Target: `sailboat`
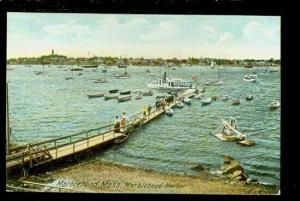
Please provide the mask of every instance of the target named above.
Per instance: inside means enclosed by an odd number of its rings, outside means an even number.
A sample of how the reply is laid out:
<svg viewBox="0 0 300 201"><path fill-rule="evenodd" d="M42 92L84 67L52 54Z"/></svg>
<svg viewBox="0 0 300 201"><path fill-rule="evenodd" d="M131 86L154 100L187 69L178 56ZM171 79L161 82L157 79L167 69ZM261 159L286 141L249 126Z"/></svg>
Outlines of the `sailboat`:
<svg viewBox="0 0 300 201"><path fill-rule="evenodd" d="M211 64L211 69L214 69L214 61L212 59Z"/></svg>
<svg viewBox="0 0 300 201"><path fill-rule="evenodd" d="M252 81L251 89L251 93L247 95L246 95L245 99L247 100L245 101L249 101L253 100L252 89L253 83Z"/></svg>
<svg viewBox="0 0 300 201"><path fill-rule="evenodd" d="M43 66L43 71L35 71L33 72L37 75L40 75L47 74L47 72L45 72L44 67L44 63Z"/></svg>
<svg viewBox="0 0 300 201"><path fill-rule="evenodd" d="M100 78L95 80L94 83L106 83L107 82L106 75L106 71L103 72L105 76L104 78Z"/></svg>
<svg viewBox="0 0 300 201"><path fill-rule="evenodd" d="M205 83L205 85L220 85L224 83L222 82L224 81L220 80L220 75L219 66L217 69L217 79L208 79Z"/></svg>
<svg viewBox="0 0 300 201"><path fill-rule="evenodd" d="M125 67L125 72L122 74L117 74L114 76L118 79L125 79L129 77L129 76L127 72L127 67Z"/></svg>
<svg viewBox="0 0 300 201"><path fill-rule="evenodd" d="M74 79L73 77L73 71L71 69L72 75L72 76L67 76L66 75L65 80L69 80ZM72 66L72 68L73 68L73 67Z"/></svg>

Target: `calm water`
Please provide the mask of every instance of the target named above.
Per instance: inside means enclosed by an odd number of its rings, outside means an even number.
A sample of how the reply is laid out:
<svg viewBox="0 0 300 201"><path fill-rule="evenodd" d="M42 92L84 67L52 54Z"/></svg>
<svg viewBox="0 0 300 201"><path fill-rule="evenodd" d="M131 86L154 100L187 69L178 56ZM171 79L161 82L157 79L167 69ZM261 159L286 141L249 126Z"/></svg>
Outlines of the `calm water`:
<svg viewBox="0 0 300 201"><path fill-rule="evenodd" d="M205 95L228 95L235 98L242 98L241 105L235 106L226 101L218 100L207 106L201 106L200 100L192 99L192 105L179 109L175 109L173 117L162 116L152 122L136 132L123 144L115 146L99 154L97 158L105 160L147 169L185 174L197 174L189 168L197 162L213 170L218 168L223 163L222 155L227 154L239 160L245 168L247 173L262 182L271 183L279 185L280 181L280 109L270 112L267 105L273 100L280 100L280 73L258 74L257 82L253 84L243 81L242 76L257 69L233 68L219 69L224 84L220 86L208 86ZM17 144L53 138L113 123L114 116L125 111L129 114L141 111L142 107L150 103L154 105L156 93L151 97L145 97L141 100L133 100L128 102L118 103L116 99L106 101L102 98L88 99L87 94L101 92L106 92L110 89L118 88L122 90L138 90L147 91L146 82L153 78L145 72L149 67L128 67L130 79L115 79L113 75L125 71L115 67L107 71L108 83L98 84L94 83L93 79L104 77L103 71L93 72L92 70L82 71L83 75L78 77L78 72L74 72L74 80L65 80L65 76L73 75L70 71L63 71L69 68L46 67L47 75L35 75L33 71L43 70L41 66L32 66L31 68L23 66L11 66L15 70L6 72L9 82L9 98L10 122L12 129L12 141ZM257 143L254 147L244 147L233 143L221 141L209 133L217 127L221 118L227 118L234 117L238 120L238 126L249 138ZM166 70L171 76L176 77L191 79L192 75L197 75L199 84L204 83L205 78L217 78L217 70L203 67L185 67L177 70ZM254 97L254 101L246 102L244 96L252 90ZM149 69L153 73L161 73L161 67L153 67Z"/></svg>

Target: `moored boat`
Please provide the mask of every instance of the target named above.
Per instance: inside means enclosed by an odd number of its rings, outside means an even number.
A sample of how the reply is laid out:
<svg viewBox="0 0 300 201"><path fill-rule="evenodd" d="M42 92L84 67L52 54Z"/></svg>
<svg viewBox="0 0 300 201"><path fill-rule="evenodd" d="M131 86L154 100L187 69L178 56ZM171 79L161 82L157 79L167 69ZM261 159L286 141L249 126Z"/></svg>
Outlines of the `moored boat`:
<svg viewBox="0 0 300 201"><path fill-rule="evenodd" d="M212 101L216 101L218 98L218 96L214 95L215 96L211 96Z"/></svg>
<svg viewBox="0 0 300 201"><path fill-rule="evenodd" d="M95 94L88 94L87 96L90 98L95 98L104 96L104 93L97 93Z"/></svg>
<svg viewBox="0 0 300 201"><path fill-rule="evenodd" d="M210 97L208 97L206 98L201 101L202 105L207 105L211 104L212 100Z"/></svg>
<svg viewBox="0 0 300 201"><path fill-rule="evenodd" d="M121 90L120 95L127 95L131 94L131 91L122 91Z"/></svg>
<svg viewBox="0 0 300 201"><path fill-rule="evenodd" d="M138 97L137 95L135 99L138 100L142 99L142 95L139 94Z"/></svg>
<svg viewBox="0 0 300 201"><path fill-rule="evenodd" d="M126 95L124 96L118 96L117 98L119 102L123 102L131 100L131 95Z"/></svg>
<svg viewBox="0 0 300 201"><path fill-rule="evenodd" d="M109 93L113 94L114 93L118 93L119 89L111 89L113 90L109 90Z"/></svg>
<svg viewBox="0 0 300 201"><path fill-rule="evenodd" d="M223 141L226 141L237 142L245 140L246 135L237 130L236 121L235 119L231 118L229 122L222 120L221 125L219 125L215 131L213 133L214 136Z"/></svg>
<svg viewBox="0 0 300 201"><path fill-rule="evenodd" d="M174 111L170 108L169 107L166 111L166 113L168 116L172 116L174 113Z"/></svg>
<svg viewBox="0 0 300 201"><path fill-rule="evenodd" d="M184 97L183 102L187 104L191 104L191 99L187 97Z"/></svg>
<svg viewBox="0 0 300 201"><path fill-rule="evenodd" d="M147 83L148 88L157 90L172 91L181 91L186 89L193 88L195 87L192 82L193 81L188 81L181 79L172 79L167 77L166 72L165 72L163 77L164 78L159 80Z"/></svg>
<svg viewBox="0 0 300 201"><path fill-rule="evenodd" d="M143 92L142 95L145 96L152 96L153 95L153 91L149 91L147 92Z"/></svg>
<svg viewBox="0 0 300 201"><path fill-rule="evenodd" d="M240 103L240 99L233 99L232 101L232 105L239 105Z"/></svg>
<svg viewBox="0 0 300 201"><path fill-rule="evenodd" d="M196 97L193 98L197 99L200 99L205 95L202 93L200 93L194 96Z"/></svg>
<svg viewBox="0 0 300 201"><path fill-rule="evenodd" d="M184 105L181 101L177 101L176 103L176 107L181 108L185 107L184 106Z"/></svg>
<svg viewBox="0 0 300 201"><path fill-rule="evenodd" d="M251 94L248 95L244 98L248 101L254 100L253 99L253 95Z"/></svg>
<svg viewBox="0 0 300 201"><path fill-rule="evenodd" d="M269 104L269 109L273 110L279 108L280 106L280 105L279 101L274 101Z"/></svg>
<svg viewBox="0 0 300 201"><path fill-rule="evenodd" d="M228 95L224 95L222 98L223 101L227 101L229 99Z"/></svg>
<svg viewBox="0 0 300 201"><path fill-rule="evenodd" d="M257 75L251 74L247 75L246 74L243 78L244 81L251 82L255 82L256 80Z"/></svg>
<svg viewBox="0 0 300 201"><path fill-rule="evenodd" d="M98 68L98 65L94 64L91 64L87 65L82 65L82 68Z"/></svg>
<svg viewBox="0 0 300 201"><path fill-rule="evenodd" d="M118 94L116 93L112 94L105 94L104 97L105 100L112 99L114 99L118 97Z"/></svg>

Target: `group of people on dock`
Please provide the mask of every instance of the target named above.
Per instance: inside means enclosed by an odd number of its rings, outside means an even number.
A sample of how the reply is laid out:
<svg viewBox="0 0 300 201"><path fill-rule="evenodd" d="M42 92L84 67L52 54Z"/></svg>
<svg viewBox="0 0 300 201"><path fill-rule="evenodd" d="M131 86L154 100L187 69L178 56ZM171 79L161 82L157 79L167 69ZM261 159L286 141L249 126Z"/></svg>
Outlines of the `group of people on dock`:
<svg viewBox="0 0 300 201"><path fill-rule="evenodd" d="M117 132L123 132L125 129L127 120L125 112L123 112L120 120L118 115L115 117L114 126L114 131ZM155 104L156 110L163 108L165 111L165 107L168 103L165 98L162 98L158 100L157 99ZM148 106L144 106L142 109L143 114L144 116L149 115L150 115L152 108L153 107L149 104Z"/></svg>
<svg viewBox="0 0 300 201"><path fill-rule="evenodd" d="M124 130L126 126L126 115L124 111L121 118L121 119L120 121L118 116L116 116L114 123L114 131L116 132L120 132L124 131Z"/></svg>
<svg viewBox="0 0 300 201"><path fill-rule="evenodd" d="M165 111L165 107L167 104L167 102L165 98L163 98L159 100L156 100L156 105L155 103L156 109L160 109L162 107Z"/></svg>

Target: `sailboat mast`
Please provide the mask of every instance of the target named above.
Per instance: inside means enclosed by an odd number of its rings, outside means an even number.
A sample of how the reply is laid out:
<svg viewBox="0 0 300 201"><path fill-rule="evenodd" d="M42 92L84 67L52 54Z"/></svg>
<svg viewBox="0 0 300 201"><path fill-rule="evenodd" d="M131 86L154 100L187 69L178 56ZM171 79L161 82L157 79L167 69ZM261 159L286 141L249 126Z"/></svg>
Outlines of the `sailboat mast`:
<svg viewBox="0 0 300 201"><path fill-rule="evenodd" d="M9 113L8 98L8 83L6 83L6 154L10 154L10 133L9 118Z"/></svg>

